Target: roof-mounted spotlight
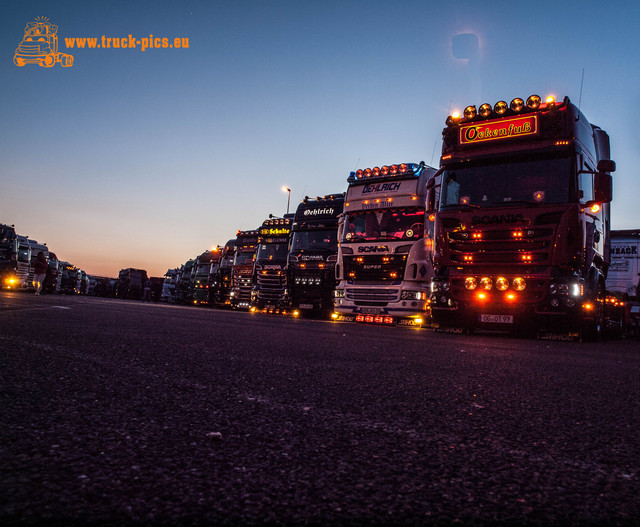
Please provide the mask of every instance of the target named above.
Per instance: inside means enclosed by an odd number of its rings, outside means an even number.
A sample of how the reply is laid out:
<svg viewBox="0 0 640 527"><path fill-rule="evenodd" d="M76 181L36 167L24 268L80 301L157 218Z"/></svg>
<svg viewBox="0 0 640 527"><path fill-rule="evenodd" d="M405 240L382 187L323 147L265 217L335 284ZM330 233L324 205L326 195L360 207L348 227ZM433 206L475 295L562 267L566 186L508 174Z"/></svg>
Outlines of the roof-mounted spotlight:
<svg viewBox="0 0 640 527"><path fill-rule="evenodd" d="M555 96L551 95L546 98L546 108L550 110L550 109L554 109L556 106Z"/></svg>
<svg viewBox="0 0 640 527"><path fill-rule="evenodd" d="M494 112L499 115L504 115L509 107L505 101L498 101L494 106Z"/></svg>
<svg viewBox="0 0 640 527"><path fill-rule="evenodd" d="M476 117L477 113L477 111L475 106L467 106L464 111L463 114L466 119L472 119Z"/></svg>
<svg viewBox="0 0 640 527"><path fill-rule="evenodd" d="M530 95L526 101L526 105L529 109L534 110L538 109L541 103L541 97L537 95Z"/></svg>
<svg viewBox="0 0 640 527"><path fill-rule="evenodd" d="M510 106L511 110L517 113L523 110L523 109L525 105L524 100L520 98L515 98L511 101Z"/></svg>
<svg viewBox="0 0 640 527"><path fill-rule="evenodd" d="M487 117L491 114L492 108L490 104L486 103L483 103L479 108L478 112L481 117Z"/></svg>

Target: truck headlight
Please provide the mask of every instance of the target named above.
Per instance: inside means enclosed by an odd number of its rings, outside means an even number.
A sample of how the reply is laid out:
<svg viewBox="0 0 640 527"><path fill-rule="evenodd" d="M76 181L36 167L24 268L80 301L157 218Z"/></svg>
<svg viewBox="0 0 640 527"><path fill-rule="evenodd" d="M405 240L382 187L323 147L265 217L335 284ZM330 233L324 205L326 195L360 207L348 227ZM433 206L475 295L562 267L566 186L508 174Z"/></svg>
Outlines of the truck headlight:
<svg viewBox="0 0 640 527"><path fill-rule="evenodd" d="M447 291L450 289L450 285L448 281L438 280L433 280L431 283L431 291L434 292L438 292Z"/></svg>
<svg viewBox="0 0 640 527"><path fill-rule="evenodd" d="M413 291L405 290L407 291L402 291L401 295L401 299L406 300L422 300L426 299L426 293L425 293L421 291Z"/></svg>

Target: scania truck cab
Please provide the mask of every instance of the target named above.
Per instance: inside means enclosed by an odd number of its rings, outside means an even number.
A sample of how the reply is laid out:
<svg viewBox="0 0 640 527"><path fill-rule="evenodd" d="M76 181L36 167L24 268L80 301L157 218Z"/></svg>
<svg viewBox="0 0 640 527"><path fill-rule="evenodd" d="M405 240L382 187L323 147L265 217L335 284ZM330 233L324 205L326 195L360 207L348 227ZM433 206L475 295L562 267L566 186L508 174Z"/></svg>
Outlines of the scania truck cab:
<svg viewBox="0 0 640 527"><path fill-rule="evenodd" d="M254 283L253 276L255 255L258 242L258 231L254 230L247 231L238 231L235 243L235 251L232 270L232 289L230 293L230 299L232 308L248 310L251 305L251 296Z"/></svg>
<svg viewBox="0 0 640 527"><path fill-rule="evenodd" d="M331 315L336 320L392 325L423 326L428 314L428 294L433 273L431 224L425 214L426 206L427 181L434 177L436 170L421 162L420 164L405 163L359 170L350 174L339 235L340 242L336 270L335 312Z"/></svg>
<svg viewBox="0 0 640 527"><path fill-rule="evenodd" d="M254 267L254 287L251 297L251 308L255 311L264 311L272 313L283 313L287 311L287 301L285 297L286 283L286 270L289 247L289 240L294 214L289 214L282 218L270 218L264 221L259 230L259 238Z"/></svg>
<svg viewBox="0 0 640 527"><path fill-rule="evenodd" d="M431 297L431 307L434 327L479 328L505 330L530 326L543 338L595 338L601 332L605 319L605 282L610 261L610 206L614 163L610 161L609 138L605 131L591 124L568 97L558 103L552 96L545 100L534 94L525 101L515 97L509 105L504 101L467 107L462 115L455 113L448 117L443 134L440 199L435 221L436 245L434 260L436 270Z"/></svg>
<svg viewBox="0 0 640 527"><path fill-rule="evenodd" d="M333 308L333 296L336 284L335 271L338 249L337 237L338 227L338 218L343 212L344 194L334 194L314 199L305 198L298 206L293 222L287 268L287 285L290 308L300 313L315 314L329 314Z"/></svg>

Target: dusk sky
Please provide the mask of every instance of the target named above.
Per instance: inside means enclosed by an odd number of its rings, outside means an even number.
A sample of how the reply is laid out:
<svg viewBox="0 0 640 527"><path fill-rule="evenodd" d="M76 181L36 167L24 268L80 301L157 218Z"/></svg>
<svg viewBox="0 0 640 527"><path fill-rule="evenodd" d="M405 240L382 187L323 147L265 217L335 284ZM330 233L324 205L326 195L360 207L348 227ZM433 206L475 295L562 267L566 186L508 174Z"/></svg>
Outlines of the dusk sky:
<svg viewBox="0 0 640 527"><path fill-rule="evenodd" d="M422 161L437 167L445 118L455 109L537 94L572 98L590 121L608 131L615 163L612 221L614 229L640 228L640 138L637 113L640 106L640 2L401 1L195 1L23 2L0 0L0 136L0 223L14 224L17 232L47 244L59 257L95 275L116 276L120 268L139 267L156 277L234 236L238 229L256 229L269 214L283 215L288 202L281 186L291 187L291 210L304 197L345 192L349 171L384 164ZM73 67L16 66L12 61L27 22L43 16L59 27L60 51L74 56ZM66 49L65 38L118 37L189 39L189 49Z"/></svg>

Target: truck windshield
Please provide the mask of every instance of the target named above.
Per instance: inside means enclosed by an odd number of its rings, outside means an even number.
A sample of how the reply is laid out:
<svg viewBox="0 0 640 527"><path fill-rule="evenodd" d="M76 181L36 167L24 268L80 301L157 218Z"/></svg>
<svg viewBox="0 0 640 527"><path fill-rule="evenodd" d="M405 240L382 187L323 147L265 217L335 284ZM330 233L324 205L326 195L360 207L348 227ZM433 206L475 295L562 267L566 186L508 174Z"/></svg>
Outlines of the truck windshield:
<svg viewBox="0 0 640 527"><path fill-rule="evenodd" d="M292 236L292 241L291 252L297 253L303 251L337 251L337 230L314 230L312 231L295 231Z"/></svg>
<svg viewBox="0 0 640 527"><path fill-rule="evenodd" d="M196 273L198 275L208 275L211 264L209 263L205 263L207 264L199 264L197 268Z"/></svg>
<svg viewBox="0 0 640 527"><path fill-rule="evenodd" d="M270 243L268 244L259 244L256 256L256 261L261 262L269 261L278 262L286 262L288 251L288 243Z"/></svg>
<svg viewBox="0 0 640 527"><path fill-rule="evenodd" d="M249 264L253 263L254 259L255 252L251 251L252 252L236 252L234 260L234 265L238 265Z"/></svg>
<svg viewBox="0 0 640 527"><path fill-rule="evenodd" d="M365 211L348 214L345 219L345 225L343 241L347 242L362 241L402 240L422 238L424 233L424 209L416 208L397 209L380 211Z"/></svg>
<svg viewBox="0 0 640 527"><path fill-rule="evenodd" d="M23 262L30 262L30 252L28 247L24 246L19 246L18 249L18 261Z"/></svg>
<svg viewBox="0 0 640 527"><path fill-rule="evenodd" d="M493 161L489 164L447 168L442 175L442 186L439 206L444 209L467 208L478 208L526 204L565 203L569 202L570 184L572 169L572 157L546 159L506 160L499 163Z"/></svg>

